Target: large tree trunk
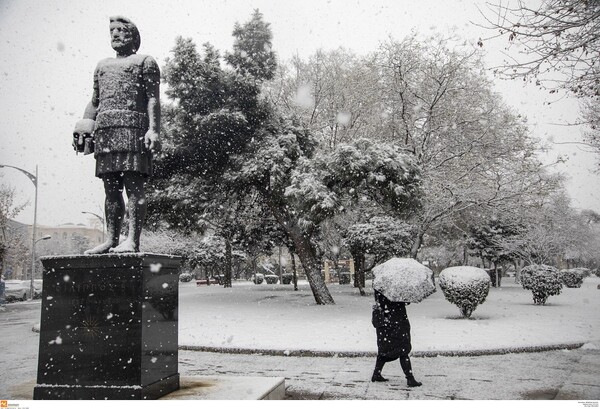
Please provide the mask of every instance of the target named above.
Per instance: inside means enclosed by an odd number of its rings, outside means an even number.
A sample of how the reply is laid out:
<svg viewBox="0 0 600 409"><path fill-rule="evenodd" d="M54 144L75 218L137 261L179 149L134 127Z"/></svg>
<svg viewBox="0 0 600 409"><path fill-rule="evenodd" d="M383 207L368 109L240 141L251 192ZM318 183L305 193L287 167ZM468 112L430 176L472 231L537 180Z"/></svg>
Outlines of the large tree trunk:
<svg viewBox="0 0 600 409"><path fill-rule="evenodd" d="M335 303L326 285L321 269L321 262L317 256L317 252L310 240L310 235L304 233L294 220L286 215L277 205L269 201L269 206L275 218L287 234L293 245L295 251L298 256L303 267L314 297L317 304L322 305L331 304ZM268 196L268 192L263 194ZM267 197L268 201L271 198Z"/></svg>
<svg viewBox="0 0 600 409"><path fill-rule="evenodd" d="M309 239L301 233L298 227L288 223L282 225L294 243L294 247L297 254L303 267L314 297L317 304L322 305L331 304L335 303L326 285L321 269L321 264Z"/></svg>
<svg viewBox="0 0 600 409"><path fill-rule="evenodd" d="M323 276L321 272L321 266L319 260L316 256L316 252L308 239L301 234L297 234L296 232L288 232L291 236L300 261L304 269L314 297L317 304L322 305L331 304L335 304L335 303L327 287Z"/></svg>

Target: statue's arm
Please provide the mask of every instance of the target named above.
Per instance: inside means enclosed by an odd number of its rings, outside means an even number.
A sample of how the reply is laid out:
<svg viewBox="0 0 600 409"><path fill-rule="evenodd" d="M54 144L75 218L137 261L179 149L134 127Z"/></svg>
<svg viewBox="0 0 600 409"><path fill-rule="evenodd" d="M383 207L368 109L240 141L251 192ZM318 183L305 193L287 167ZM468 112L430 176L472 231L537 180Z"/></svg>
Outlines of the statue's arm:
<svg viewBox="0 0 600 409"><path fill-rule="evenodd" d="M149 120L149 127L145 137L145 144L148 149L153 150L155 147L158 141L160 133L161 109L160 104L160 71L157 63L149 56L144 63L144 76L147 102L147 112Z"/></svg>
<svg viewBox="0 0 600 409"><path fill-rule="evenodd" d="M94 88L92 98L88 103L84 111L83 118L76 123L73 133L72 146L77 152L78 148L78 145L84 145L84 135L91 135L94 131L99 98L97 75L97 68L94 74Z"/></svg>
<svg viewBox="0 0 600 409"><path fill-rule="evenodd" d="M95 107L92 101L90 101L87 105L84 112L83 118L86 119L90 119L95 120L97 115L97 104Z"/></svg>
<svg viewBox="0 0 600 409"><path fill-rule="evenodd" d="M95 120L97 115L97 111L99 103L99 96L98 73L98 66L94 73L93 93L90 101L87 105L84 112L83 118L88 119Z"/></svg>
<svg viewBox="0 0 600 409"><path fill-rule="evenodd" d="M161 113L159 96L157 90L156 96L148 98L148 104L147 108L149 120L149 126L148 130L146 134L145 141L146 147L151 150L155 148L155 145L159 138L160 132L160 127Z"/></svg>

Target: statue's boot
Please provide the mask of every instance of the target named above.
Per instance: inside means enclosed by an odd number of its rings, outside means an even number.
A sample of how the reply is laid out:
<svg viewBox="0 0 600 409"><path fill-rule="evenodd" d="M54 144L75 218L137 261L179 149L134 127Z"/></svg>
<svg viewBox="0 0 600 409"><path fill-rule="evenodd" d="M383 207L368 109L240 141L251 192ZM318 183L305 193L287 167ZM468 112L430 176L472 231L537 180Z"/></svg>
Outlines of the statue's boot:
<svg viewBox="0 0 600 409"><path fill-rule="evenodd" d="M123 218L123 209L122 204L117 202L116 205L112 205L107 201L105 204L105 217L107 221L107 231L108 239L103 243L95 247L84 252L84 254L90 255L93 254L102 254L110 252L112 248L119 244L120 231Z"/></svg>
<svg viewBox="0 0 600 409"><path fill-rule="evenodd" d="M135 244L134 244L132 239L128 238L122 242L117 246L110 248L109 252L112 253L130 253L139 252L139 246L136 248Z"/></svg>

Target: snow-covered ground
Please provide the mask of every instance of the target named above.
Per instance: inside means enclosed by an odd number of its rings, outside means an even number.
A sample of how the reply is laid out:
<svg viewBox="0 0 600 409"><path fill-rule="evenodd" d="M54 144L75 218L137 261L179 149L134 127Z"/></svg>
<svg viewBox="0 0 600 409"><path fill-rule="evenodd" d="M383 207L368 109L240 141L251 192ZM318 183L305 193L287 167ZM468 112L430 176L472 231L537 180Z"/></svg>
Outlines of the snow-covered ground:
<svg viewBox="0 0 600 409"><path fill-rule="evenodd" d="M224 354L207 352L179 351L181 376L254 376L285 377L288 397L294 399L410 400L403 405L425 400L461 400L461 407L471 400L571 399L573 404L582 399L598 399L600 395L598 355L600 344L600 302L599 277L588 277L580 289L564 289L561 295L550 298L546 306L534 306L530 293L506 278L501 288L492 288L486 302L478 307L471 320L461 319L457 308L445 300L440 290L421 303L409 305L408 310L412 325L414 351L413 368L424 386L414 389L407 388L399 365L392 362L383 369L390 382L383 384L369 382L375 358L269 356L261 354ZM375 335L370 323L372 296L362 298L351 285L329 285L337 305L317 306L306 282L297 293L289 286L237 282L230 290L219 286L197 287L193 282L180 284L180 346L270 349L293 352L297 350L375 352ZM0 363L0 396L11 403L31 392L36 378L39 334L30 330L40 318L40 301L10 304L0 315L0 328L2 332ZM585 343L582 348L575 350L562 349L548 352L484 356L418 358L418 352L449 350L468 351L529 346L539 346L565 343ZM21 407L41 408L42 402L23 401ZM62 402L52 406L45 402L43 407L66 407Z"/></svg>
<svg viewBox="0 0 600 409"><path fill-rule="evenodd" d="M234 282L232 288L217 286L199 286L193 281L180 285L179 332L179 346L223 348L239 348L293 351L301 350L376 353L375 332L370 323L373 300L372 289L367 297L361 297L351 285L330 284L329 288L335 300L336 305L316 306L308 283L300 283L298 292L293 291L292 285L255 285L250 282ZM560 295L550 297L545 306L534 305L531 292L524 289L511 278L504 278L500 288L492 288L485 302L478 306L470 319L462 318L457 307L445 300L441 289L424 301L407 307L412 330L413 355L435 351L474 351L593 342L600 339L600 278L592 276L586 278L581 288L564 288Z"/></svg>

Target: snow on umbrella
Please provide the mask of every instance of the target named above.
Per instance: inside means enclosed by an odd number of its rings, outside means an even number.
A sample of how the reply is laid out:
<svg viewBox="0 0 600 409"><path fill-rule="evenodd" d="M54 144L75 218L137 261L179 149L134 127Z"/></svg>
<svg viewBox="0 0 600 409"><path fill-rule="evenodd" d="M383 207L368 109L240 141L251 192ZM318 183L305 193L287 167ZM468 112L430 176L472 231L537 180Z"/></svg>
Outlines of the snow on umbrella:
<svg viewBox="0 0 600 409"><path fill-rule="evenodd" d="M392 302L411 302L418 303L436 291L433 279L433 271L413 259L407 258L393 258L373 268L374 279L373 282L373 288L381 293Z"/></svg>

